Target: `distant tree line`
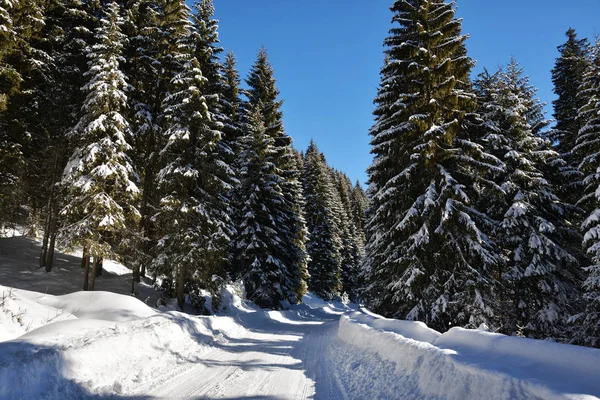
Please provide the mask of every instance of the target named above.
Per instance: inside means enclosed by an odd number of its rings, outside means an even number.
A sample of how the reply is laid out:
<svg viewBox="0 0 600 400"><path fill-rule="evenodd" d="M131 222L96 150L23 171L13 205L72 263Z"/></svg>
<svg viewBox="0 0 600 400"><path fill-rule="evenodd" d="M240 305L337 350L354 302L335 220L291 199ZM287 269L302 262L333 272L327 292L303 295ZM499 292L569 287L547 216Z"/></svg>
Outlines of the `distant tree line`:
<svg viewBox="0 0 600 400"><path fill-rule="evenodd" d="M331 168L313 142L304 156L292 147L292 140L283 127L282 103L265 49L260 51L242 91L233 53L222 58L212 0L197 1L190 10L184 0L5 0L0 3L0 123L0 224L22 223L43 235L40 266L52 271L55 247L83 248L84 290L93 289L104 258L120 258L133 268L132 291L141 277L150 276L183 307L186 298L201 309L206 290L216 296L225 283L242 279L249 299L264 307L284 308L299 302L309 288L327 300L345 294L355 300L359 289L359 267L364 250L364 216L368 201L359 183L354 186L346 175Z"/></svg>

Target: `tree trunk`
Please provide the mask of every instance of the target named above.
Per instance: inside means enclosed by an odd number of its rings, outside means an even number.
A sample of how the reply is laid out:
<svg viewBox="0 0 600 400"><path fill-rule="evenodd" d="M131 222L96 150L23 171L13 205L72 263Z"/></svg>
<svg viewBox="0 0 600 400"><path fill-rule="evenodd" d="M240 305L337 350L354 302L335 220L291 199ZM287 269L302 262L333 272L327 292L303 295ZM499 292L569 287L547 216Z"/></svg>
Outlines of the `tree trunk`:
<svg viewBox="0 0 600 400"><path fill-rule="evenodd" d="M88 290L89 268L90 260L89 254L88 254L86 249L84 247L84 256L82 259L84 266L84 281L83 290L86 291Z"/></svg>
<svg viewBox="0 0 600 400"><path fill-rule="evenodd" d="M100 257L98 261L98 266L96 272L96 277L102 276L103 268L103 257Z"/></svg>
<svg viewBox="0 0 600 400"><path fill-rule="evenodd" d="M58 205L56 199L56 182L58 178L59 170L59 154L55 154L54 167L52 171L50 191L48 201L48 215L44 231L44 238L41 257L44 257L40 261L40 266L46 266L46 272L50 272L53 266L55 242L57 233ZM50 244L48 246L48 240L50 240Z"/></svg>
<svg viewBox="0 0 600 400"><path fill-rule="evenodd" d="M97 275L97 271L99 267L101 262L101 258L95 256L93 259L93 266L91 275L90 288L91 291L94 291L95 284L95 280Z"/></svg>
<svg viewBox="0 0 600 400"><path fill-rule="evenodd" d="M55 203L52 208L52 212L49 227L49 232L50 240L47 251L45 264L46 266L46 272L50 272L53 267L56 239L58 233L57 231L58 209L57 205Z"/></svg>
<svg viewBox="0 0 600 400"><path fill-rule="evenodd" d="M40 268L46 266L47 254L48 248L48 244L50 232L50 227L52 216L52 201L50 198L48 202L47 210L48 216L47 214L46 222L44 228L44 233L41 252L39 260L39 264Z"/></svg>
<svg viewBox="0 0 600 400"><path fill-rule="evenodd" d="M182 264L180 267L180 272L178 278L176 293L177 298L177 302L180 309L183 313L184 301L184 290L185 272L185 268Z"/></svg>
<svg viewBox="0 0 600 400"><path fill-rule="evenodd" d="M141 216L141 237L140 249L141 253L139 265L136 278L136 282L140 282L140 276L146 277L146 262L150 247L149 237L151 228L150 201L152 195L154 179L153 162L150 162L145 171L145 176L141 207L140 206ZM134 275L137 273L134 269Z"/></svg>

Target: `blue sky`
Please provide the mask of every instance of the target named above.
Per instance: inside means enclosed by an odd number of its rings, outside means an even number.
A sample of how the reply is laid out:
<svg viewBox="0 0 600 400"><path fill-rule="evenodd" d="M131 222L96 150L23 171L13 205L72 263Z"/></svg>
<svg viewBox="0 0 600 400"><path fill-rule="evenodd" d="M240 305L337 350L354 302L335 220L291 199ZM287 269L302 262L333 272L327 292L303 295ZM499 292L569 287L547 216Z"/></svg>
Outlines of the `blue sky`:
<svg viewBox="0 0 600 400"><path fill-rule="evenodd" d="M268 50L284 103L284 121L286 130L293 138L297 149L305 149L312 137L331 165L345 172L354 180L367 181L366 169L371 163L368 132L372 122L373 101L379 81L379 70L383 62L383 41L391 27L390 0L214 0L220 27L219 32L222 46L236 54L241 75L245 77L261 46ZM467 43L469 55L477 61L476 73L486 67L491 70L506 63L512 54L522 64L543 101L550 103L553 99L550 71L557 55L556 47L564 42L564 32L572 25L581 36L592 38L600 24L600 0L506 0L502 1L476 0L458 0L457 16L464 19L463 31L471 36Z"/></svg>

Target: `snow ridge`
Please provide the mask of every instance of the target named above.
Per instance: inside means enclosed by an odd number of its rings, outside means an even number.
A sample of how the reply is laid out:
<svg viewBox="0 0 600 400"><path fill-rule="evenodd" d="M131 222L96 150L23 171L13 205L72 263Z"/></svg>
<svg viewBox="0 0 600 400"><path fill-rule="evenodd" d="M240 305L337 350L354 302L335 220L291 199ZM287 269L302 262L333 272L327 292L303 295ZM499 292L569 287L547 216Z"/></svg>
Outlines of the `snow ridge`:
<svg viewBox="0 0 600 400"><path fill-rule="evenodd" d="M342 316L339 325L338 336L345 342L366 351L377 353L382 359L396 363L396 375L406 378L418 388L418 397L453 400L474 399L506 400L511 399L594 399L600 397L600 373L597 368L600 363L600 351L581 347L507 336L483 331L454 328L441 335L420 323L386 319L364 310Z"/></svg>

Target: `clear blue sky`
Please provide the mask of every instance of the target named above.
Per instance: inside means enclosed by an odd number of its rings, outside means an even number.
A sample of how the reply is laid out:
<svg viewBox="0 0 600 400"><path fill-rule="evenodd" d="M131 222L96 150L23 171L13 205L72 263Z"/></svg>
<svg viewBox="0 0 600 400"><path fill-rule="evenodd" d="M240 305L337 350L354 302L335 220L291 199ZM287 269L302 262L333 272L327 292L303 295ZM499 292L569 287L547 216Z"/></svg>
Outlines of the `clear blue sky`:
<svg viewBox="0 0 600 400"><path fill-rule="evenodd" d="M379 81L379 70L383 62L383 41L392 25L389 8L394 0L214 0L220 27L221 46L236 53L240 74L244 78L262 45L268 50L284 103L284 121L286 130L293 138L297 149L305 149L313 137L332 166L345 172L354 180L367 181L366 169L371 163L368 132L372 122L373 101ZM512 54L522 64L543 101L550 102L554 99L550 72L557 54L556 47L564 42L564 32L572 25L581 36L592 38L600 24L600 0L508 0L500 1L478 0L458 0L458 17L464 18L463 31L471 36L467 43L469 55L477 61L476 73L486 67L491 70L506 63Z"/></svg>

